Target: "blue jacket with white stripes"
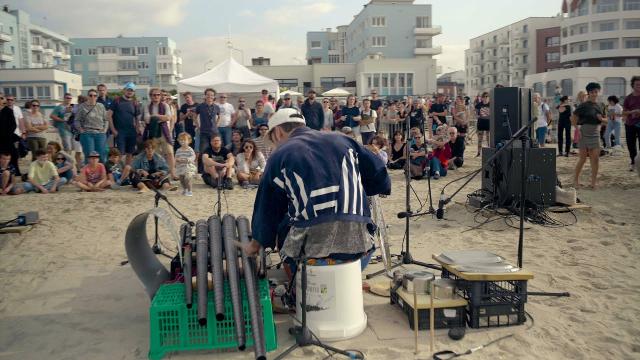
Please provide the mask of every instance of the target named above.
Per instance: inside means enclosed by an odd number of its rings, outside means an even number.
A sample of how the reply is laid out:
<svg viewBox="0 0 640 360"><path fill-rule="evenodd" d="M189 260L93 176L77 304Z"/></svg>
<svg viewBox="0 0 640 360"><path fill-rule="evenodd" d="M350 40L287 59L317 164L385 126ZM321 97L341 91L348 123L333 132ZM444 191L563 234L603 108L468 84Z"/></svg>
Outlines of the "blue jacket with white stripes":
<svg viewBox="0 0 640 360"><path fill-rule="evenodd" d="M350 221L367 223L371 221L367 197L379 194L391 194L391 183L385 165L379 157L351 138L337 133L322 132L303 127L293 130L288 140L276 149L270 156L260 183L254 206L252 221L252 236L264 247L273 247L282 224L291 226L304 227L331 221Z"/></svg>

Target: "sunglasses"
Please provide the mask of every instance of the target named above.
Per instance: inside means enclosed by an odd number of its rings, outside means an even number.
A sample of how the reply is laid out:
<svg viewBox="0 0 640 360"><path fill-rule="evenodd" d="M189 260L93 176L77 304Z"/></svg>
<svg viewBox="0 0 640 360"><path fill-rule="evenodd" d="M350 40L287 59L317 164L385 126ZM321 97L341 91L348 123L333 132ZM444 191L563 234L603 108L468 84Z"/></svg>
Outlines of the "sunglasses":
<svg viewBox="0 0 640 360"><path fill-rule="evenodd" d="M34 104L32 104L31 107L40 107L40 105Z"/></svg>
<svg viewBox="0 0 640 360"><path fill-rule="evenodd" d="M224 96L220 96L221 99L225 99L228 97Z"/></svg>
<svg viewBox="0 0 640 360"><path fill-rule="evenodd" d="M259 131L266 131L269 129L265 128L260 128Z"/></svg>
<svg viewBox="0 0 640 360"><path fill-rule="evenodd" d="M97 97L97 94L89 94L91 95L87 95L90 97Z"/></svg>
<svg viewBox="0 0 640 360"><path fill-rule="evenodd" d="M327 101L323 101L324 104L329 104L329 102Z"/></svg>
<svg viewBox="0 0 640 360"><path fill-rule="evenodd" d="M245 146L244 149L253 149L253 146Z"/></svg>
<svg viewBox="0 0 640 360"><path fill-rule="evenodd" d="M62 157L63 158L56 158L56 161L63 161L66 159Z"/></svg>
<svg viewBox="0 0 640 360"><path fill-rule="evenodd" d="M150 96L161 96L161 94L153 94Z"/></svg>

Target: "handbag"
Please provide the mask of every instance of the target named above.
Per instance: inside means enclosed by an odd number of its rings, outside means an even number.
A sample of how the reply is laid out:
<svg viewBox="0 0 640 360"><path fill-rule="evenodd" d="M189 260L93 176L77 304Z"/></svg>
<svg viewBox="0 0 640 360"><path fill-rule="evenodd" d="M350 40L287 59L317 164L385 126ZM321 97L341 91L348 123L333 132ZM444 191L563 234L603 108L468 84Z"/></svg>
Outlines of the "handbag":
<svg viewBox="0 0 640 360"><path fill-rule="evenodd" d="M364 114L361 114L361 118L360 125L368 125L372 123L374 118L367 114L362 113Z"/></svg>

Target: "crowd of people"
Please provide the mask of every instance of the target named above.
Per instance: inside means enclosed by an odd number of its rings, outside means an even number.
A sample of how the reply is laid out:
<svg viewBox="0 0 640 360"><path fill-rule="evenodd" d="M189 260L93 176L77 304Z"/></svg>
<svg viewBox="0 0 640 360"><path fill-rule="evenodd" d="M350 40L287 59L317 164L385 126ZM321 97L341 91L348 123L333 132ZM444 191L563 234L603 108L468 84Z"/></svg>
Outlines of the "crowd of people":
<svg viewBox="0 0 640 360"><path fill-rule="evenodd" d="M314 90L309 90L306 99L293 99L288 93L277 100L265 89L253 105L240 96L236 105L227 102L227 94L219 94L213 89L206 89L200 104L190 92L183 93L181 107L169 93L157 88L149 89L149 103L142 105L135 97L136 84L126 83L120 96L110 98L104 85L90 90L74 104L72 94L65 94L63 102L46 119L37 100L28 102L23 109L16 105L14 96L1 96L2 131L0 165L2 173L2 194L17 194L31 191L54 192L64 184L72 184L84 191L101 191L128 186L145 193L149 188L177 190L173 182L179 181L184 195L191 197L193 178L200 174L204 183L213 188L233 189L235 182L243 188L257 187L274 146L268 136L269 120L277 110L290 108L300 112L309 128L325 132L334 131L356 139L377 155L392 170L408 169L414 179L439 178L464 165L464 148L475 139L468 138L469 129L475 130L479 157L489 133L491 100L487 91L473 99L461 96L450 98L442 94L426 97L406 97L392 101L382 101L375 90L360 99L352 95L343 100L328 98L318 99ZM640 133L640 80L635 76L631 81L633 92L626 96L622 106L617 96L609 96L607 105L598 101L600 88L595 82L579 93L575 102L558 91L554 99L545 99L534 93L535 141L541 148L557 136L558 156L570 156L577 147L579 157L575 173L575 184L580 185L580 174L585 161L590 158L592 173L591 186L597 186L598 157L620 148L623 120L633 170ZM25 174L20 171L18 160L30 153L32 162ZM48 141L46 135L51 124L57 131L61 142ZM558 133L549 131L553 125Z"/></svg>

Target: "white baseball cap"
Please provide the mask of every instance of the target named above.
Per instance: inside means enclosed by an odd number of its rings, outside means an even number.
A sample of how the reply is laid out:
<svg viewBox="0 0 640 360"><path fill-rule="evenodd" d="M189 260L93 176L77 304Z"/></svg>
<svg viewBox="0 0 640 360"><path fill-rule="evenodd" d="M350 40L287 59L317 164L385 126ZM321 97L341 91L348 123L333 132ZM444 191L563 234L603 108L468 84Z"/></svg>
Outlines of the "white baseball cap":
<svg viewBox="0 0 640 360"><path fill-rule="evenodd" d="M291 108L285 108L279 110L270 118L268 122L269 132L279 125L290 122L306 124L306 122L303 116L297 109Z"/></svg>

